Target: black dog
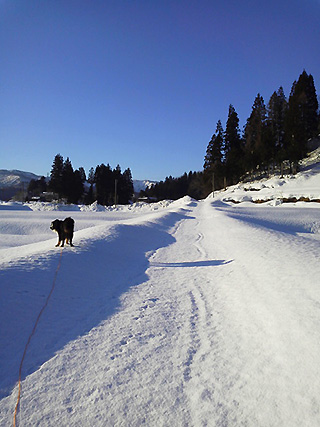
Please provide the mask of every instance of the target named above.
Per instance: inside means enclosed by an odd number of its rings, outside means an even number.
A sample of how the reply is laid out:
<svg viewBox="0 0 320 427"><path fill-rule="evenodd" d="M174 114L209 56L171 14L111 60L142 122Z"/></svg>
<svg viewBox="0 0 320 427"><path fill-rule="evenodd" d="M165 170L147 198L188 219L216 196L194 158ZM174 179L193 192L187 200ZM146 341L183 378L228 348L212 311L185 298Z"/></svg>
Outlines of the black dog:
<svg viewBox="0 0 320 427"><path fill-rule="evenodd" d="M74 221L70 216L62 221L57 219L52 222L50 228L52 230L57 232L58 234L58 242L56 246L57 248L61 242L61 247L65 246L64 245L64 241L71 246L73 246L72 239L73 239L74 227Z"/></svg>

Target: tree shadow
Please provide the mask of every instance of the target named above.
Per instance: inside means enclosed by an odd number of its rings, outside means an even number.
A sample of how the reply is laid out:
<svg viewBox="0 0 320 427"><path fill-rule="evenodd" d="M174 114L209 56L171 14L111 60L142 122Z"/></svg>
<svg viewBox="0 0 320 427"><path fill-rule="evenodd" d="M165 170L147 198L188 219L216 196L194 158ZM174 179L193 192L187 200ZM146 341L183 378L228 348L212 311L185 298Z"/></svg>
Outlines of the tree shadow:
<svg viewBox="0 0 320 427"><path fill-rule="evenodd" d="M44 363L49 360L70 341L86 334L117 311L121 304L121 295L132 287L149 280L146 271L149 265L146 253L171 245L176 239L168 232L178 221L189 218L180 213L172 212L152 222L131 225L117 224L110 229L110 222L103 238L80 241L78 248L64 248L54 290L48 305L43 313L28 349L22 371L22 380L37 370ZM0 271L0 399L10 394L18 379L19 367L26 343L39 313L44 304L52 286L60 255L60 248L56 252L52 251L41 256L18 261L11 266Z"/></svg>

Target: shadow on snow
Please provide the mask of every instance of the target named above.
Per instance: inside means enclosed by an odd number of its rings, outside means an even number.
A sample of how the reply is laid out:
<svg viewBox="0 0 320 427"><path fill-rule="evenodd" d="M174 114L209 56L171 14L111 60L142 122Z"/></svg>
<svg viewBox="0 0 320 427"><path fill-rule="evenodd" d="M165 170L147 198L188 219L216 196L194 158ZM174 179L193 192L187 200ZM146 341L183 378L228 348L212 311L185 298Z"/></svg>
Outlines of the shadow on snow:
<svg viewBox="0 0 320 427"><path fill-rule="evenodd" d="M180 213L170 213L156 222L137 225L117 225L113 228L114 234L105 238L86 242L80 250L64 249L54 291L50 300L40 320L27 352L23 367L22 379L34 372L44 363L50 359L70 341L85 334L113 314L120 306L120 298L123 293L147 280L146 271L149 265L146 253L172 244L175 240L169 232L170 228L183 219L189 218ZM31 264L28 260L0 272L0 322L1 326L0 337L0 399L8 395L18 380L19 367L25 346L36 319L50 291L61 252L42 256Z"/></svg>
<svg viewBox="0 0 320 427"><path fill-rule="evenodd" d="M151 262L150 265L152 267L198 267L219 266L227 264L228 264L233 261L217 260L203 260L205 261L185 262L167 263Z"/></svg>
<svg viewBox="0 0 320 427"><path fill-rule="evenodd" d="M230 217L236 220L242 221L252 227L264 228L273 231L285 233L291 235L296 235L299 233L313 233L308 224L308 211L303 212L296 210L292 210L292 208L283 208L279 209L274 207L265 207L261 210L256 207L251 208L238 206L235 209L222 202L219 201L211 203L216 209L225 213ZM306 215L306 221L301 221L302 215ZM283 214L287 211L287 215Z"/></svg>

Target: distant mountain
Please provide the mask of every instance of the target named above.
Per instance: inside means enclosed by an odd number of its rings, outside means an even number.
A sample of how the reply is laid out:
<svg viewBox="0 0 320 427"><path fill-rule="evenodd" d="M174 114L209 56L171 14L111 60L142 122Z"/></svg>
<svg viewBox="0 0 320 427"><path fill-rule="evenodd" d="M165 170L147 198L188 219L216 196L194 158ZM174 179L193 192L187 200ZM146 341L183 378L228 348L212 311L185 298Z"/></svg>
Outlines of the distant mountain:
<svg viewBox="0 0 320 427"><path fill-rule="evenodd" d="M38 175L28 172L17 170L10 170L0 169L0 200L7 200L11 198L20 191L26 190L31 180L34 179L36 180L40 178Z"/></svg>
<svg viewBox="0 0 320 427"><path fill-rule="evenodd" d="M153 185L157 183L157 181L143 180L133 180L134 190L135 193L139 193L142 190L146 190L144 189L149 188Z"/></svg>
<svg viewBox="0 0 320 427"><path fill-rule="evenodd" d="M17 170L10 170L0 169L0 188L4 188L13 187L15 188L20 187L24 185L28 185L31 180L34 179L36 180L40 178L38 175L28 172Z"/></svg>

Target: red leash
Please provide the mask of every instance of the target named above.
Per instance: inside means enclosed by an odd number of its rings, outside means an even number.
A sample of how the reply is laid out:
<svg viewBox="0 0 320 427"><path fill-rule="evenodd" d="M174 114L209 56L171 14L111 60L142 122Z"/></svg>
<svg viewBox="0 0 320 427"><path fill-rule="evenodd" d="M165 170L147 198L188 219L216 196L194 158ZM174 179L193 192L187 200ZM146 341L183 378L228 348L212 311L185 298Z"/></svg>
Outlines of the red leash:
<svg viewBox="0 0 320 427"><path fill-rule="evenodd" d="M25 358L28 347L33 336L35 332L39 321L41 316L43 313L47 305L55 287L55 286L57 275L61 265L62 252L62 248L61 248L59 261L55 274L52 286L49 294L45 302L45 303L40 311L36 320L32 331L30 335L26 344L22 358L20 364L19 370L18 391L18 395L14 413L13 422L13 427L17 426L16 425L16 416L17 414L20 401L21 393L21 380L23 363Z"/></svg>

